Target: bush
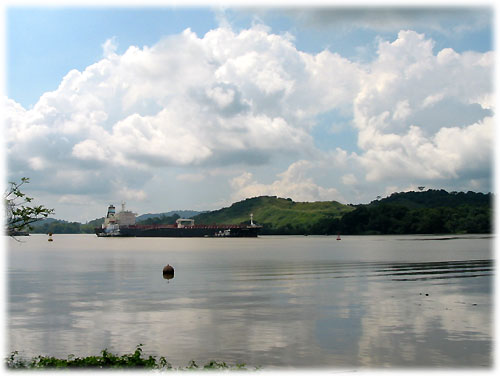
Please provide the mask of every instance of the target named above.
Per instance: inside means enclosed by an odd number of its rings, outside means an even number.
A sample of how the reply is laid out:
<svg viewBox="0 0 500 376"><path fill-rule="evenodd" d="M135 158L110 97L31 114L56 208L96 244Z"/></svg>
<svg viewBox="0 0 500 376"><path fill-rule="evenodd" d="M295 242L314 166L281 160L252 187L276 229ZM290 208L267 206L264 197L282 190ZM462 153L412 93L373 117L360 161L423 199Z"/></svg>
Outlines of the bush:
<svg viewBox="0 0 500 376"><path fill-rule="evenodd" d="M61 359L53 357L40 355L29 360L24 360L18 356L18 351L12 352L10 356L6 358L6 365L8 369L36 369L83 368L118 368L149 369L172 370L172 366L163 356L158 359L154 356L142 357L142 348L143 344L138 344L136 348L135 352L131 354L126 354L119 356L112 353L106 349L102 350L100 356L76 357L72 354L68 355L67 359ZM223 369L234 370L245 369L245 364L237 364L234 366L229 366L224 362L212 360L201 368L197 365L195 361L191 360L185 369L190 370L205 369L203 370ZM181 367L176 370L182 370Z"/></svg>

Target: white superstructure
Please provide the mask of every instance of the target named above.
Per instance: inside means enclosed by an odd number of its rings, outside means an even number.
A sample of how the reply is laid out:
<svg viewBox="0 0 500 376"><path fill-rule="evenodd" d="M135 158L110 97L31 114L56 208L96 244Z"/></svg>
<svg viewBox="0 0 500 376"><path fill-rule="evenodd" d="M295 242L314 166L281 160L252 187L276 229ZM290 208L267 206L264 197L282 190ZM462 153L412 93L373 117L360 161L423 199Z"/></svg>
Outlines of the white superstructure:
<svg viewBox="0 0 500 376"><path fill-rule="evenodd" d="M101 236L116 236L120 234L120 226L126 226L135 225L136 221L136 213L129 211L125 210L125 203L122 203L122 209L117 215L114 205L109 205L108 210L106 217L102 226L103 231Z"/></svg>
<svg viewBox="0 0 500 376"><path fill-rule="evenodd" d="M177 228L183 228L187 226L194 226L194 219L190 219L180 218L176 220Z"/></svg>
<svg viewBox="0 0 500 376"><path fill-rule="evenodd" d="M116 215L117 221L118 224L124 226L135 225L136 221L136 214L131 211L125 210L125 204L126 203L122 202L122 210Z"/></svg>

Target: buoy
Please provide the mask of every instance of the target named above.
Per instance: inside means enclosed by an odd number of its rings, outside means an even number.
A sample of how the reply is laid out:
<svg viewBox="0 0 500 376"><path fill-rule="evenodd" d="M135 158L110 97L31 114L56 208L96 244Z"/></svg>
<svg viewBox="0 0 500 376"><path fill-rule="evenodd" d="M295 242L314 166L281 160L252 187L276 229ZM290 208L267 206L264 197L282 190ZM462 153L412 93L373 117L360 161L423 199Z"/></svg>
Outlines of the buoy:
<svg viewBox="0 0 500 376"><path fill-rule="evenodd" d="M49 235L48 241L51 242L53 241L52 237L52 233L47 234Z"/></svg>
<svg viewBox="0 0 500 376"><path fill-rule="evenodd" d="M174 268L168 264L163 268L163 278L166 279L172 279L174 276Z"/></svg>
<svg viewBox="0 0 500 376"><path fill-rule="evenodd" d="M337 240L341 240L340 234L339 233L336 239Z"/></svg>

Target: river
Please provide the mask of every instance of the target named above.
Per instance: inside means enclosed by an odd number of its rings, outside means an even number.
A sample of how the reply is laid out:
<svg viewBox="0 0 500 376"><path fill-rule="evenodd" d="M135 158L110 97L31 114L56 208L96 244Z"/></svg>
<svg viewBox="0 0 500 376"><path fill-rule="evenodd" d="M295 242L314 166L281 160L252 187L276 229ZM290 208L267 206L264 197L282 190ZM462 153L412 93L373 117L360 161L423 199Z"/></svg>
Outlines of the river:
<svg viewBox="0 0 500 376"><path fill-rule="evenodd" d="M15 240L7 238L7 352L16 350L25 358L42 354L66 358L70 354L81 356L96 354L105 348L114 353L130 353L142 342L145 355L163 355L175 366L187 366L191 359L202 365L213 359L267 369L296 368L362 369L399 368L483 368L493 366L493 237L482 236L345 236L340 240L330 236L263 236L256 238L98 238L94 235L54 235L51 243L46 235L32 235ZM162 269L168 263L175 268L174 279L163 279Z"/></svg>

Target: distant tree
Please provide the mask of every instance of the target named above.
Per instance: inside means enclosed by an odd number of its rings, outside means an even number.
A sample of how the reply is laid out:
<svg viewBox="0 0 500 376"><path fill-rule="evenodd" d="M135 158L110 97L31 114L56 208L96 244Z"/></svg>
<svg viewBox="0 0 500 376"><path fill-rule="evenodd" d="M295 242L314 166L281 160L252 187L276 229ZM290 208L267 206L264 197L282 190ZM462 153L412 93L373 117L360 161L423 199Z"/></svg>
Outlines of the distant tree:
<svg viewBox="0 0 500 376"><path fill-rule="evenodd" d="M8 187L4 194L5 215L6 217L5 230L8 235L13 236L23 231L30 230L31 228L30 224L39 220L45 218L54 213L54 209L48 209L42 205L36 206L29 205L34 199L21 192L21 186L25 184L29 183L29 178L23 177L19 183L13 182L9 182Z"/></svg>

